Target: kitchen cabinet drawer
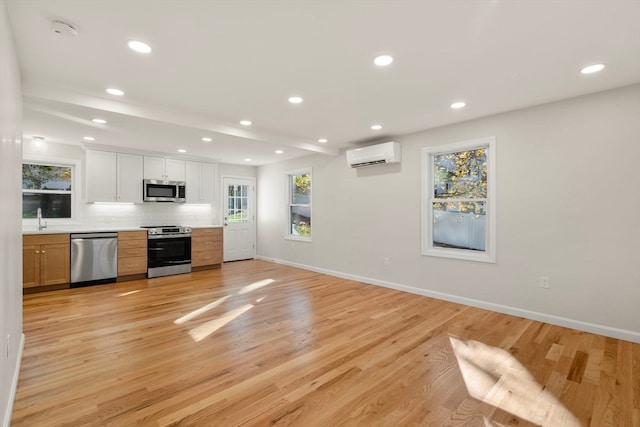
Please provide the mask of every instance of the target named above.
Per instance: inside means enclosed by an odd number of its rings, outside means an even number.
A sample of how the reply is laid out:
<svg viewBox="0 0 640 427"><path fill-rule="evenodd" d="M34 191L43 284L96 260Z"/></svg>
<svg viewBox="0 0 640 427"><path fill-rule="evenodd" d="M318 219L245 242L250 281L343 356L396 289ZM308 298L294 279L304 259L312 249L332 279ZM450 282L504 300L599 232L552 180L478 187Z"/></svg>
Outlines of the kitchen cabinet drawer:
<svg viewBox="0 0 640 427"><path fill-rule="evenodd" d="M192 267L197 267L210 265L221 264L222 262L222 251L197 251L192 253Z"/></svg>
<svg viewBox="0 0 640 427"><path fill-rule="evenodd" d="M123 258L118 259L118 276L124 276L138 274L143 274L147 272L147 258L146 254L142 256Z"/></svg>
<svg viewBox="0 0 640 427"><path fill-rule="evenodd" d="M222 246L222 237L212 237L192 237L192 251L211 250L216 249Z"/></svg>
<svg viewBox="0 0 640 427"><path fill-rule="evenodd" d="M146 246L143 248L139 247L133 248L121 248L119 244L118 251L118 258L137 257L147 256L147 250Z"/></svg>
<svg viewBox="0 0 640 427"><path fill-rule="evenodd" d="M124 240L124 241L119 239L118 242L118 249L119 251L123 251L129 249L144 249L146 252L147 246L147 241L145 240Z"/></svg>
<svg viewBox="0 0 640 427"><path fill-rule="evenodd" d="M147 235L147 231L143 230L139 230L141 231L123 231L118 233L118 237L119 241L132 240L144 240L145 242L145 247L146 245Z"/></svg>
<svg viewBox="0 0 640 427"><path fill-rule="evenodd" d="M147 232L143 230L140 231L127 231L118 233L118 277L125 276L147 274Z"/></svg>
<svg viewBox="0 0 640 427"><path fill-rule="evenodd" d="M213 267L222 264L223 260L223 228L199 228L192 230L192 267Z"/></svg>
<svg viewBox="0 0 640 427"><path fill-rule="evenodd" d="M192 229L192 237L214 236L216 236L222 239L223 229L221 228L194 228L196 229Z"/></svg>

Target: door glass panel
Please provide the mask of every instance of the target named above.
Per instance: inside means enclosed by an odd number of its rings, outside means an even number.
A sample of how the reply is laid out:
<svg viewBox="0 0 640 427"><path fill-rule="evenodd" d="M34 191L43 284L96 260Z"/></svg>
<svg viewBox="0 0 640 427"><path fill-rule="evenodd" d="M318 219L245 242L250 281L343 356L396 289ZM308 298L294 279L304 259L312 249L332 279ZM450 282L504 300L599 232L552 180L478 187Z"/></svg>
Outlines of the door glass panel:
<svg viewBox="0 0 640 427"><path fill-rule="evenodd" d="M228 209L227 222L248 222L248 185L229 185L228 188L228 204L227 202Z"/></svg>

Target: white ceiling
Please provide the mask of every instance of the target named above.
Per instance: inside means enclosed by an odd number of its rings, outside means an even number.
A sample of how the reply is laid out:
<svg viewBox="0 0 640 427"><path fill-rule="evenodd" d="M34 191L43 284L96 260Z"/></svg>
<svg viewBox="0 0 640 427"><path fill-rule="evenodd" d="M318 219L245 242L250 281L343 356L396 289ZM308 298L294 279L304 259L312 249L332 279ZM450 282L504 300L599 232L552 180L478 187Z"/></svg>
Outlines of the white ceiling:
<svg viewBox="0 0 640 427"><path fill-rule="evenodd" d="M83 136L94 136L96 145L173 154L181 147L191 156L214 159L226 163L259 165L316 152L332 154L347 146L640 82L640 0L538 0L534 1L378 0L220 0L8 0L8 9L23 78L25 105L23 129L25 140L39 134L54 142L80 144ZM78 36L60 36L50 29L53 18L67 21L78 29ZM129 50L127 42L133 39L150 43L154 52L144 55ZM386 68L375 67L372 59L383 52L394 56L394 63ZM592 63L606 63L604 72L583 76L578 70ZM105 87L118 87L127 93L121 99L104 93ZM304 97L304 103L292 106L287 100L292 94ZM451 110L450 103L463 99L468 105L460 110ZM91 123L93 116L108 120L106 126ZM237 122L249 118L254 124L246 128ZM380 131L369 129L374 122L384 126ZM213 138L212 143L201 142L203 135ZM324 136L329 143L316 142Z"/></svg>

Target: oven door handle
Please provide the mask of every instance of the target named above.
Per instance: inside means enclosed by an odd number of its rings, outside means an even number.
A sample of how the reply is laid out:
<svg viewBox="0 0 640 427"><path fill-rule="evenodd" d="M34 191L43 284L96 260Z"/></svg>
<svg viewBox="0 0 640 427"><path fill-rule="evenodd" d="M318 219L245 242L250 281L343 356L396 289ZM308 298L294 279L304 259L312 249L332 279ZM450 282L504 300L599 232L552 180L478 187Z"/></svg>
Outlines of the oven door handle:
<svg viewBox="0 0 640 427"><path fill-rule="evenodd" d="M191 234L168 234L164 235L152 235L148 236L148 239L176 239L187 238L191 238Z"/></svg>
<svg viewBox="0 0 640 427"><path fill-rule="evenodd" d="M163 260L162 263L167 264L189 264L191 263L191 259L186 260L176 261Z"/></svg>

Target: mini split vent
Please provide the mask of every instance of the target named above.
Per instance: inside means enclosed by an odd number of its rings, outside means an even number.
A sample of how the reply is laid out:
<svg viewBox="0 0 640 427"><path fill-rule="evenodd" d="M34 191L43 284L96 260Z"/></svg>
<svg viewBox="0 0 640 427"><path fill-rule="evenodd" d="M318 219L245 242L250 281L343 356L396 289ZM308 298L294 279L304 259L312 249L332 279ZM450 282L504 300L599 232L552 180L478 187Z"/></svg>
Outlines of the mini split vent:
<svg viewBox="0 0 640 427"><path fill-rule="evenodd" d="M399 163L401 160L401 150L399 142L388 142L350 150L346 152L347 163L353 168L386 164Z"/></svg>
<svg viewBox="0 0 640 427"><path fill-rule="evenodd" d="M78 34L77 28L71 24L64 21L55 19L51 23L51 27L54 33L64 36L70 37L77 36Z"/></svg>

